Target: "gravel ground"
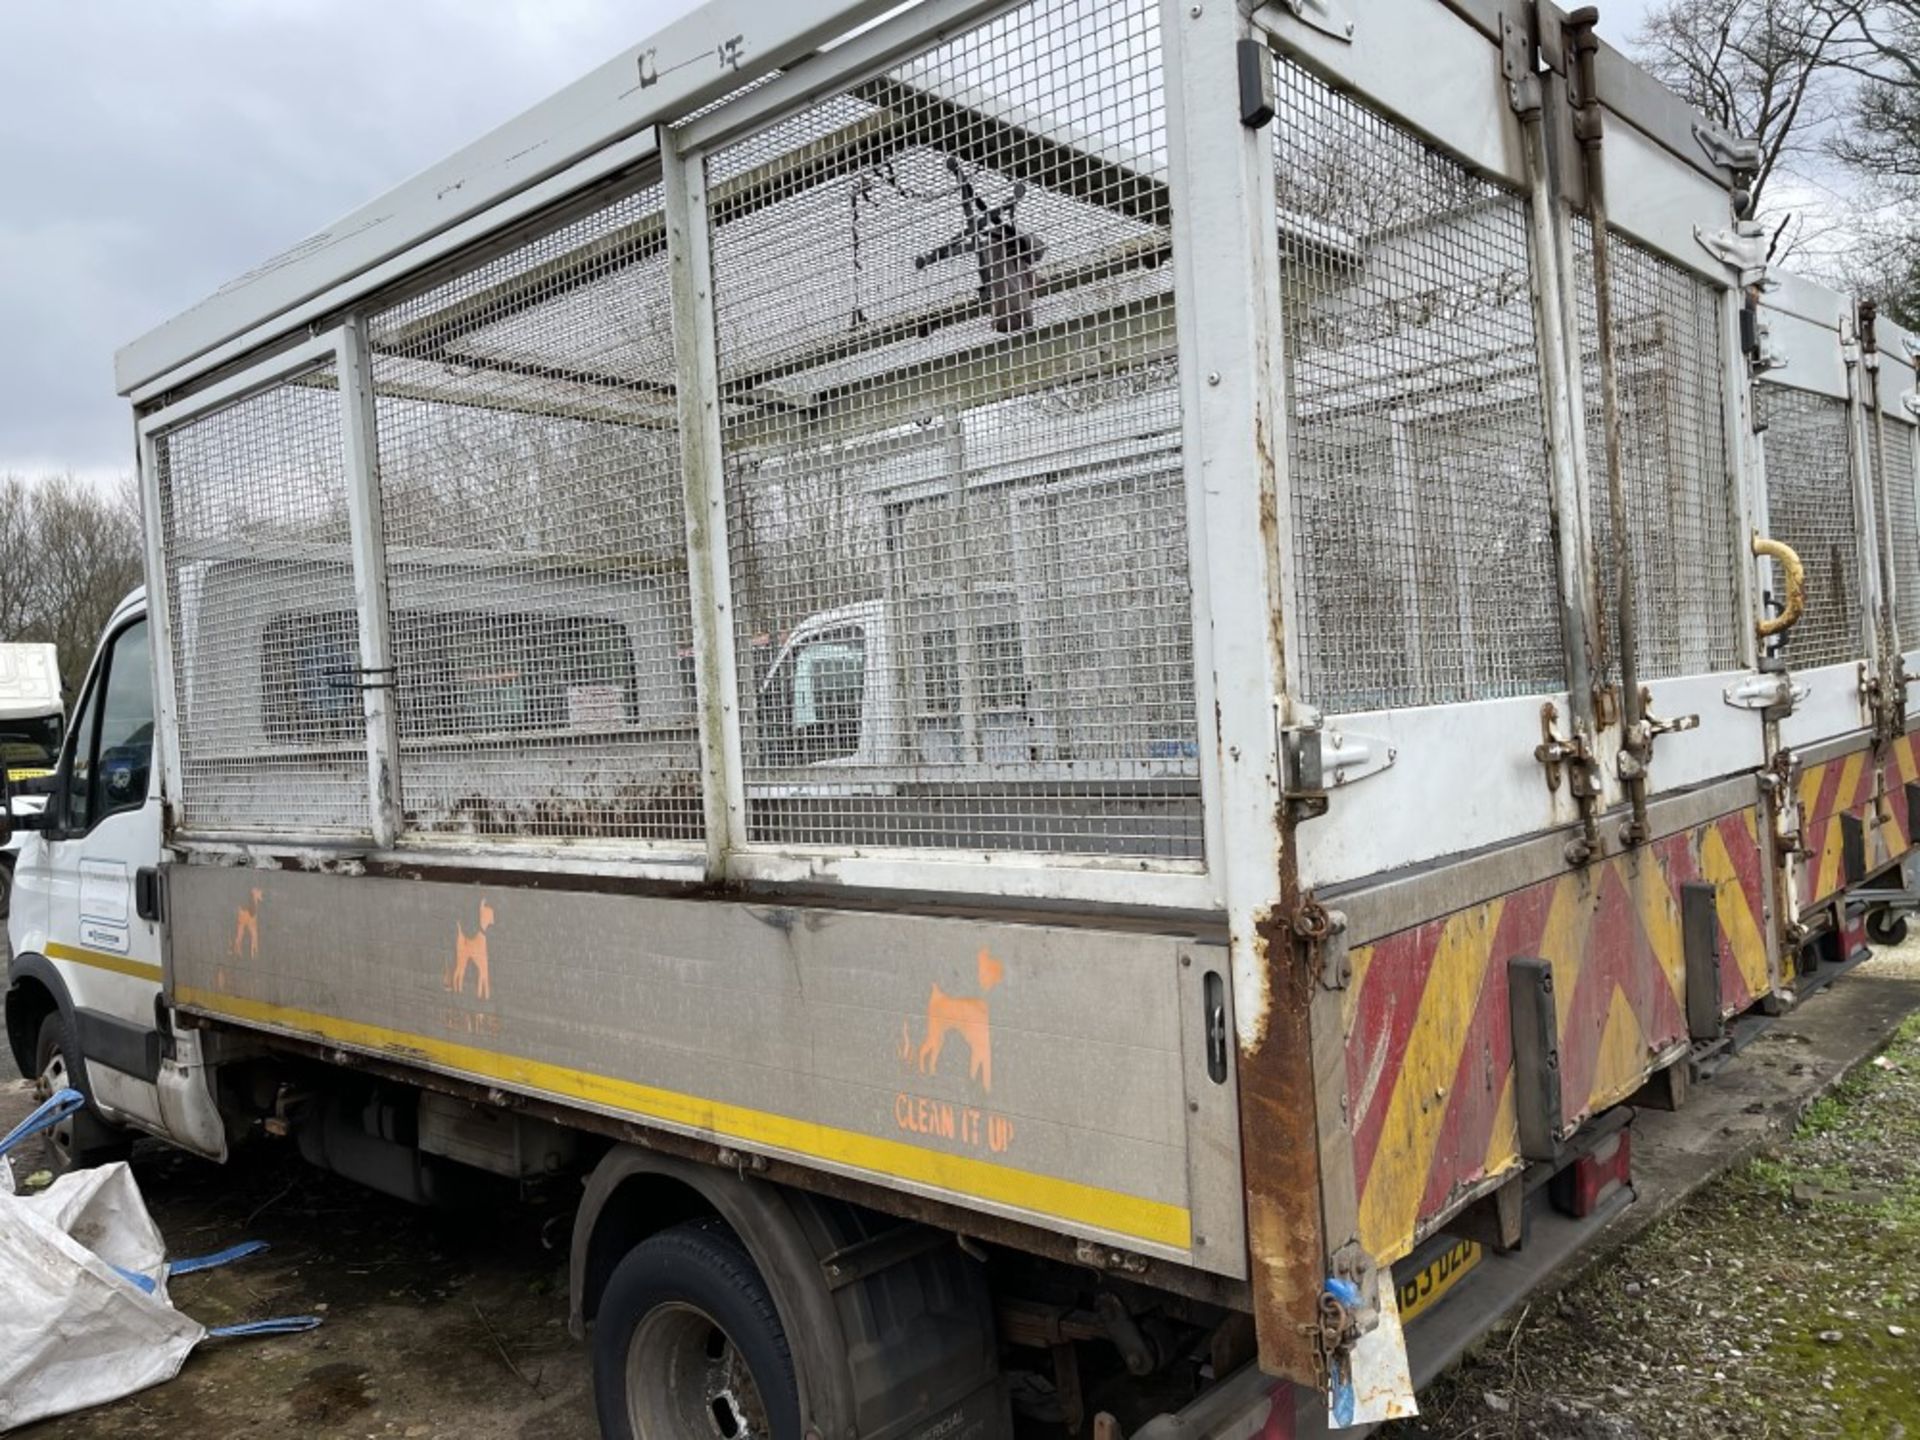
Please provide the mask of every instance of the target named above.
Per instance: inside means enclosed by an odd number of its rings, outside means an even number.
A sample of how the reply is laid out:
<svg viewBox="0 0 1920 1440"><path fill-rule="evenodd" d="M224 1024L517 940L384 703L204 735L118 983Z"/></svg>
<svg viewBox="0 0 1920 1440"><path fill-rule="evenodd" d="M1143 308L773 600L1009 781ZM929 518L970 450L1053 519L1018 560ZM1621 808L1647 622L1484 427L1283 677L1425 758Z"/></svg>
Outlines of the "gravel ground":
<svg viewBox="0 0 1920 1440"><path fill-rule="evenodd" d="M1772 1437L1920 1437L1920 1015L1906 1021L1889 1047L1812 1106L1790 1137L1708 1186L1552 1298L1540 1300L1422 1397L1423 1419L1389 1428L1392 1440L1545 1440L1643 1440ZM1920 943L1875 960L1874 970L1920 975Z"/></svg>

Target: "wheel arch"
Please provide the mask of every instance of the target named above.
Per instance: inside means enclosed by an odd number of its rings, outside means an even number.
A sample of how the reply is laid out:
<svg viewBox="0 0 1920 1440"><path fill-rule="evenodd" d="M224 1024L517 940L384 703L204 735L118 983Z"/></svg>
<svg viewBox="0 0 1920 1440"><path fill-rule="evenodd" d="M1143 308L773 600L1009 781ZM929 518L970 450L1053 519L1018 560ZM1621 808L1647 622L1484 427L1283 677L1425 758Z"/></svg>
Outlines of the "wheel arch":
<svg viewBox="0 0 1920 1440"><path fill-rule="evenodd" d="M805 1425L823 1436L907 1435L933 1419L957 1433L1008 1433L1007 1393L999 1367L997 1329L984 1267L964 1252L950 1233L720 1167L622 1145L607 1152L588 1181L577 1218L571 1253L572 1322L578 1335L594 1317L609 1274L634 1245L668 1226L702 1215L717 1216L741 1242L767 1287L789 1344Z"/></svg>
<svg viewBox="0 0 1920 1440"><path fill-rule="evenodd" d="M837 1310L820 1264L822 1255L795 1207L818 1202L776 1185L682 1159L622 1145L605 1154L589 1179L576 1216L570 1255L570 1325L579 1337L594 1318L609 1275L634 1245L677 1223L709 1214L725 1222L746 1249L771 1294L793 1356L804 1414L826 1434L847 1434L859 1407L844 1363L845 1343Z"/></svg>
<svg viewBox="0 0 1920 1440"><path fill-rule="evenodd" d="M8 984L5 996L5 1022L9 1045L16 1067L24 1078L33 1079L34 1048L40 1027L46 1016L56 1012L62 1015L71 1030L74 1024L74 1009L65 982L53 964L39 954L27 953L11 958L8 967Z"/></svg>

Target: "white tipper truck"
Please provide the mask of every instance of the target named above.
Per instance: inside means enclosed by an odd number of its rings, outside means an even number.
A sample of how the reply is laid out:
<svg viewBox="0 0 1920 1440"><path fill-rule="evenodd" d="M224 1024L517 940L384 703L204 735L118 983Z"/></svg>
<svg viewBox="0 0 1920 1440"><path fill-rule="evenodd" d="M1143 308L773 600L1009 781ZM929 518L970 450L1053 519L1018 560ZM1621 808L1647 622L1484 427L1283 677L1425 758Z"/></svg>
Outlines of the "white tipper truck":
<svg viewBox="0 0 1920 1440"><path fill-rule="evenodd" d="M21 1070L92 1100L55 1147L71 1163L151 1132L212 1160L284 1138L330 1169L425 1203L488 1172L580 1178L571 1291L606 1440L985 1440L1094 1431L1146 1440L1275 1440L1403 1412L1412 1391L1630 1204L1634 1104L1678 1105L1764 1025L1865 957L1867 926L1896 927L1920 825L1920 735L1905 693L1920 664L1920 519L1911 339L1844 295L1771 278L1743 188L1752 156L1546 1L714 0L517 120L124 349L117 368L139 435L147 584L109 622L18 868L5 1025Z"/></svg>

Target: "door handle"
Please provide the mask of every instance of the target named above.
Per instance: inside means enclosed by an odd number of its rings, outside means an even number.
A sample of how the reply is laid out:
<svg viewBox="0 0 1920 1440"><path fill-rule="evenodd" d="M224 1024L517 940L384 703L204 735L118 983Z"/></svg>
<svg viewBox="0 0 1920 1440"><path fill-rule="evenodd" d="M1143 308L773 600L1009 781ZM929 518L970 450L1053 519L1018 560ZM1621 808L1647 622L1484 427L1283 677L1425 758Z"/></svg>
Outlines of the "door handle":
<svg viewBox="0 0 1920 1440"><path fill-rule="evenodd" d="M1756 631L1762 640L1783 634L1801 618L1805 605L1805 571L1800 558L1792 548L1782 541L1755 533L1750 541L1754 556L1773 559L1781 565L1785 576L1786 594L1783 609L1779 615L1756 620Z"/></svg>
<svg viewBox="0 0 1920 1440"><path fill-rule="evenodd" d="M157 867L146 866L136 869L133 886L136 915L141 919L158 922L163 918L163 896L160 872Z"/></svg>

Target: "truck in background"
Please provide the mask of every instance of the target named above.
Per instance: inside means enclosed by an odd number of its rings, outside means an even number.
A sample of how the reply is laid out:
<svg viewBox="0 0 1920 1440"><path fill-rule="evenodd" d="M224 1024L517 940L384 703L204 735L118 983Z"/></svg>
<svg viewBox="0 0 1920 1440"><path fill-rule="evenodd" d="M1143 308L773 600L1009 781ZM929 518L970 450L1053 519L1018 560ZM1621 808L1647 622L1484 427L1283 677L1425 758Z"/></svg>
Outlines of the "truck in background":
<svg viewBox="0 0 1920 1440"><path fill-rule="evenodd" d="M12 803L16 815L38 814L44 807L45 796L26 793L22 788L50 778L60 750L66 717L56 647L49 643L0 642L0 762L14 791ZM15 835L0 847L0 921L8 914L21 836Z"/></svg>

